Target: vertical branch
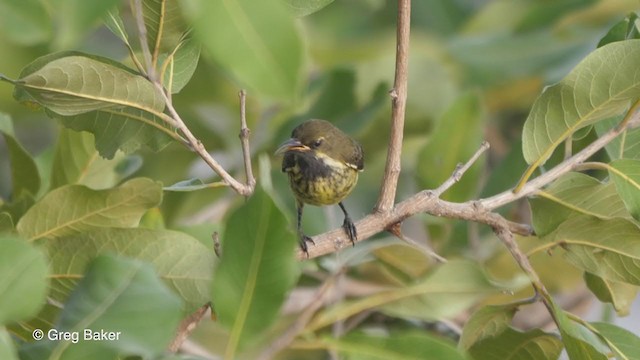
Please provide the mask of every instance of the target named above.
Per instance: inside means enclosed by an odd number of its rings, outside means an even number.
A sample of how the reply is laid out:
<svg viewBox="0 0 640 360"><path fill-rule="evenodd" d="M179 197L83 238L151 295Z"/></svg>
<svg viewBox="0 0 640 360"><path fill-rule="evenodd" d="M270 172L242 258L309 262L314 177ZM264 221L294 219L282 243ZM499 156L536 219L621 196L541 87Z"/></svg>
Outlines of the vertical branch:
<svg viewBox="0 0 640 360"><path fill-rule="evenodd" d="M392 120L390 137L383 181L378 201L375 207L375 212L387 212L391 210L394 204L398 179L401 165L401 155L405 112L407 93L408 71L409 40L410 28L411 0L398 0L396 62L394 86L390 93L392 100Z"/></svg>
<svg viewBox="0 0 640 360"><path fill-rule="evenodd" d="M242 89L239 93L240 103L240 113L241 127L239 135L240 140L243 154L243 159L245 171L246 179L246 183L250 188L254 188L256 181L252 172L251 159L249 140L250 131L247 126L246 117L246 91Z"/></svg>

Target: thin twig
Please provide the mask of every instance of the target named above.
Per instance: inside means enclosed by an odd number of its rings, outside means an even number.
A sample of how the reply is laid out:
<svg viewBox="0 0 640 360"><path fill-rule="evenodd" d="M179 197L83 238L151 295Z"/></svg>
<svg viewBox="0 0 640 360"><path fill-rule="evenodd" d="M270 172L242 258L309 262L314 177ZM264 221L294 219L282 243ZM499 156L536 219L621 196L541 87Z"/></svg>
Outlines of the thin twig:
<svg viewBox="0 0 640 360"><path fill-rule="evenodd" d="M207 303L201 307L191 314L181 322L179 326L175 337L168 348L168 351L172 353L176 353L187 338L196 327L198 323L202 320L211 307L211 304Z"/></svg>
<svg viewBox="0 0 640 360"><path fill-rule="evenodd" d="M443 257L436 253L435 251L425 244L422 244L411 238L405 235L401 230L401 223L397 223L393 225L387 230L390 232L401 240L405 242L411 246L417 249L427 256L432 258L439 262L444 263L448 261Z"/></svg>
<svg viewBox="0 0 640 360"><path fill-rule="evenodd" d="M251 157L250 147L249 140L250 131L247 126L246 115L246 91L242 89L239 93L240 105L240 113L241 127L239 137L240 138L243 155L243 159L245 170L246 180L246 184L251 188L255 187L256 181L252 172Z"/></svg>
<svg viewBox="0 0 640 360"><path fill-rule="evenodd" d="M378 201L375 207L375 212L388 212L393 208L401 165L401 156L405 113L407 94L408 72L409 44L411 4L411 0L398 0L397 31L396 64L394 86L390 93L392 100L392 117L391 130L384 176L380 192Z"/></svg>
<svg viewBox="0 0 640 360"><path fill-rule="evenodd" d="M451 176L437 188L433 191L435 196L439 197L447 190L452 187L455 183L459 182L463 175L478 159L484 152L490 148L490 144L486 141L483 141L480 148L476 151L470 159L463 165L459 164L456 168Z"/></svg>

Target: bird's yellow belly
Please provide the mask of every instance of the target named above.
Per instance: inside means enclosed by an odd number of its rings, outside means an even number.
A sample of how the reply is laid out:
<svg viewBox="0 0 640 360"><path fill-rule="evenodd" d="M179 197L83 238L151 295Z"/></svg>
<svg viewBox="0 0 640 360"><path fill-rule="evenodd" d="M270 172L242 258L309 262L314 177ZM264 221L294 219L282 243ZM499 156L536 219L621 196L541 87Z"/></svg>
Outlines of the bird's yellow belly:
<svg viewBox="0 0 640 360"><path fill-rule="evenodd" d="M288 172L291 188L298 200L304 203L318 206L335 204L346 198L356 185L358 177L358 171L345 165L340 164L340 166L332 166L332 170L325 176L320 176L312 178L305 178L299 170L294 168Z"/></svg>

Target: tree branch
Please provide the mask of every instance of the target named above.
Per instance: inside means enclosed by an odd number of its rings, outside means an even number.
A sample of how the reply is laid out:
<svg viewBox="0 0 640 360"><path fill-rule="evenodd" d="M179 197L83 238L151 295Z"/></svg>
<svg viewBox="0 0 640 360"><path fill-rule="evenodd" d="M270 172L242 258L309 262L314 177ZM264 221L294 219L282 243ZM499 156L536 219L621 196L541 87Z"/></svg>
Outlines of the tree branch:
<svg viewBox="0 0 640 360"><path fill-rule="evenodd" d="M392 102L392 120L390 137L383 181L381 187L378 201L375 207L375 212L387 212L391 210L395 201L396 189L401 167L401 156L405 113L407 94L408 72L409 44L411 4L411 0L398 0L396 62L394 86L390 93Z"/></svg>
<svg viewBox="0 0 640 360"><path fill-rule="evenodd" d="M133 9L138 29L138 33L147 69L147 77L154 85L162 95L165 101L167 111L172 120L169 124L175 127L183 135L187 142L189 147L198 154L213 171L220 176L225 184L241 195L248 196L253 193L255 186L255 180L252 173L250 161L250 152L248 140L249 130L246 125L245 110L245 91L240 92L241 141L245 171L248 183L244 184L237 180L224 169L209 153L204 146L201 141L196 138L179 115L172 103L170 95L164 88L160 79L157 78L155 69L152 62L152 56L147 42L146 35L147 32L142 13L142 0L134 0L134 4Z"/></svg>

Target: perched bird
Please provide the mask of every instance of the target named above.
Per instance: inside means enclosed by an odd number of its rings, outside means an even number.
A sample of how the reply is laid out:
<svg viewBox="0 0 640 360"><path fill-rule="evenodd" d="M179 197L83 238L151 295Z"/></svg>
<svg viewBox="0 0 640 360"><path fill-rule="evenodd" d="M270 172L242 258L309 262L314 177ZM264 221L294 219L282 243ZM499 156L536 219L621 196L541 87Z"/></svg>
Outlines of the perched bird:
<svg viewBox="0 0 640 360"><path fill-rule="evenodd" d="M308 255L307 241L313 243L312 239L303 233L301 223L304 204L319 206L338 204L345 215L343 227L353 245L357 238L356 229L342 202L350 193L356 185L358 177L358 172L363 170L364 164L364 157L361 145L343 132L327 121L314 119L305 122L296 127L292 132L291 138L286 141L277 149L276 154L284 154L282 165L282 171L288 174L290 185L296 199L297 215L297 229L301 249Z"/></svg>

